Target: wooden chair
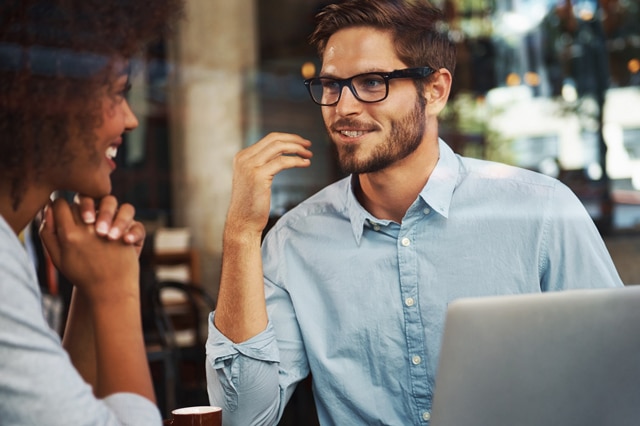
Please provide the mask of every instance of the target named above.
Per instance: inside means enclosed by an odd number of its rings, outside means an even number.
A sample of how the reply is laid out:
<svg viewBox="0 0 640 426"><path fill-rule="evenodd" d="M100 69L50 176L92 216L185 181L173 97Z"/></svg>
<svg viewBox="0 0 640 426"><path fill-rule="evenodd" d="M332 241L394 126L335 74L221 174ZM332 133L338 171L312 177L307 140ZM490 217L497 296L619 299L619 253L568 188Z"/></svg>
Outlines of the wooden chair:
<svg viewBox="0 0 640 426"><path fill-rule="evenodd" d="M156 302L163 311L163 316L167 318L174 345L176 368L175 393L178 406L209 405L207 391L205 367L206 357L205 346L207 335L207 320L209 313L215 309L215 300L201 287L193 284L175 281L157 281L155 287ZM167 301L166 293L171 294L171 298ZM171 303L177 299L179 303Z"/></svg>
<svg viewBox="0 0 640 426"><path fill-rule="evenodd" d="M157 297L157 282L153 268L150 261L150 255L151 247L145 247L140 258L140 292L142 323L147 356L153 380L159 408L164 417L168 416L172 409L177 408L176 398L177 354L173 332L170 321Z"/></svg>

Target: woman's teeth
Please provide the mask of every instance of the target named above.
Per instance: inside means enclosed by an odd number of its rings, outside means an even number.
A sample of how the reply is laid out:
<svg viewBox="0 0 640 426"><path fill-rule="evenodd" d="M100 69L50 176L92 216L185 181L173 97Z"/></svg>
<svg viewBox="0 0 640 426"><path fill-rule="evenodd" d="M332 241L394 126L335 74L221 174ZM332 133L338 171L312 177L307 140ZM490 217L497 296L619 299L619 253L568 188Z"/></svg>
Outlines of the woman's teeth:
<svg viewBox="0 0 640 426"><path fill-rule="evenodd" d="M109 146L106 151L106 157L113 160L117 155L117 150L119 149L115 146Z"/></svg>

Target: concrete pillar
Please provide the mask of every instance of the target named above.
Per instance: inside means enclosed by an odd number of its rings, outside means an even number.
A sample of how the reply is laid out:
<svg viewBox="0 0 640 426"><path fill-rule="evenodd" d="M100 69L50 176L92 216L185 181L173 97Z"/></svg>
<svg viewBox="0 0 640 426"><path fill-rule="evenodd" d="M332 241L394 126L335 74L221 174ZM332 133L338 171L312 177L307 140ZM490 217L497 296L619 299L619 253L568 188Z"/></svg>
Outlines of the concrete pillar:
<svg viewBox="0 0 640 426"><path fill-rule="evenodd" d="M253 0L186 0L186 17L178 27L168 53L169 60L173 67L169 84L169 100L171 135L171 155L174 225L189 227L192 233L194 246L199 252L203 286L213 294L217 294L222 250L222 232L231 191L233 155L245 145L246 134L254 127L254 107L252 82L257 62L255 5Z"/></svg>

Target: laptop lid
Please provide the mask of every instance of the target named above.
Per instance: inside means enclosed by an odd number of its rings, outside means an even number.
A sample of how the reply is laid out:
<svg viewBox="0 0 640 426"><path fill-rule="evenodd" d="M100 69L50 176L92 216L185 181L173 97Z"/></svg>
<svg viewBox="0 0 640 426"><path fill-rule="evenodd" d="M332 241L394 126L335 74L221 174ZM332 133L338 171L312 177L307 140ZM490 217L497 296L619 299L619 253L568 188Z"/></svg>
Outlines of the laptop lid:
<svg viewBox="0 0 640 426"><path fill-rule="evenodd" d="M537 294L462 299L452 302L448 308L434 396L431 426L466 426L591 425L616 426L640 424L640 285L622 288L579 290Z"/></svg>

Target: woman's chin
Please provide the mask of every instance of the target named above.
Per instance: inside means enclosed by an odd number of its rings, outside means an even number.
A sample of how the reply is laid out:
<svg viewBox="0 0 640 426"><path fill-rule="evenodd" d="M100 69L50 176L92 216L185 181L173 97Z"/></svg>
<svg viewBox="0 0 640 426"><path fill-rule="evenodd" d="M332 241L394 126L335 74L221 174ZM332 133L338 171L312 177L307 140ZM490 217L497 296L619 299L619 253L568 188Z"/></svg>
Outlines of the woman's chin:
<svg viewBox="0 0 640 426"><path fill-rule="evenodd" d="M99 185L86 186L75 191L73 191L81 194L95 199L99 199L111 193L112 189L111 181L110 180L107 182L105 182Z"/></svg>

